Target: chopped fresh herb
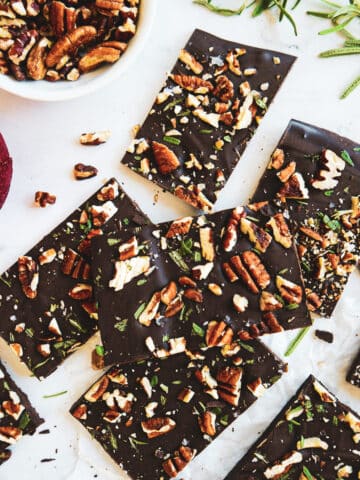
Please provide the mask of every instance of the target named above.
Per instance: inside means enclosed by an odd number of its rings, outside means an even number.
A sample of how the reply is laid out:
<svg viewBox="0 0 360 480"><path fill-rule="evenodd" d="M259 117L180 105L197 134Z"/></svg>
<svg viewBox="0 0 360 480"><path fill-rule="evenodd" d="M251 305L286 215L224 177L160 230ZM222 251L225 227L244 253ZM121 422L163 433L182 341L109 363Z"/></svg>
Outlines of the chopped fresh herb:
<svg viewBox="0 0 360 480"><path fill-rule="evenodd" d="M128 319L122 319L120 320L114 324L114 328L116 328L119 332L123 333L126 330L128 322ZM137 318L136 315L137 312L135 312L135 318ZM144 304L141 305L142 308L142 305L146 305ZM141 313L140 311L139 315L140 317L140 313Z"/></svg>
<svg viewBox="0 0 360 480"><path fill-rule="evenodd" d="M276 375L272 377L269 380L270 383L273 384L277 382L281 377L281 375Z"/></svg>
<svg viewBox="0 0 360 480"><path fill-rule="evenodd" d="M136 286L140 286L146 284L148 280L144 278L145 279L142 279L138 280L136 284L138 285Z"/></svg>
<svg viewBox="0 0 360 480"><path fill-rule="evenodd" d="M298 334L291 342L288 348L285 353L285 356L290 356L295 350L302 340L306 335L310 328L311 327L306 327L302 329Z"/></svg>
<svg viewBox="0 0 360 480"><path fill-rule="evenodd" d="M171 144L176 145L180 145L181 141L179 138L168 136L165 135L163 138L163 142L164 141Z"/></svg>
<svg viewBox="0 0 360 480"><path fill-rule="evenodd" d="M257 452L256 453L255 451L254 456L257 458L261 461L265 463L266 464L270 463L269 462L263 455Z"/></svg>
<svg viewBox="0 0 360 480"><path fill-rule="evenodd" d="M117 440L111 429L111 428L108 424L107 428L109 435L110 443L114 451L118 449L118 445Z"/></svg>
<svg viewBox="0 0 360 480"><path fill-rule="evenodd" d="M334 192L334 190L326 190L325 192L324 190L324 195L328 197L330 197Z"/></svg>
<svg viewBox="0 0 360 480"><path fill-rule="evenodd" d="M176 250L174 251L170 251L169 254L170 257L173 261L179 268L185 272L189 272L190 269L183 259L182 255L181 255L180 251Z"/></svg>
<svg viewBox="0 0 360 480"><path fill-rule="evenodd" d="M188 255L192 255L192 250L193 242L191 238L181 241L181 243L180 250L183 255L190 254Z"/></svg>
<svg viewBox="0 0 360 480"><path fill-rule="evenodd" d="M355 147L354 146L353 151L358 152L360 152L360 147Z"/></svg>
<svg viewBox="0 0 360 480"><path fill-rule="evenodd" d="M145 442L138 440L132 436L131 436L127 439L129 439L129 444L130 442L131 447L137 450L138 450L137 445L147 445L147 442Z"/></svg>
<svg viewBox="0 0 360 480"><path fill-rule="evenodd" d="M70 318L69 321L70 324L77 330L82 333L86 333L87 331L77 320L73 319Z"/></svg>
<svg viewBox="0 0 360 480"><path fill-rule="evenodd" d="M333 425L337 426L338 424L338 418L335 414L332 419L332 421Z"/></svg>
<svg viewBox="0 0 360 480"><path fill-rule="evenodd" d="M219 421L221 425L226 426L228 425L228 417L229 417L227 413L226 415L222 416Z"/></svg>
<svg viewBox="0 0 360 480"><path fill-rule="evenodd" d="M192 333L193 335L197 335L201 337L203 337L205 336L205 332L203 328L198 325L197 323L193 322L192 325Z"/></svg>
<svg viewBox="0 0 360 480"><path fill-rule="evenodd" d="M67 390L64 390L66 391L62 391L57 393L47 395L43 395L43 398L46 399L58 397L63 395L67 393Z"/></svg>
<svg viewBox="0 0 360 480"><path fill-rule="evenodd" d="M108 238L107 241L108 245L111 246L118 245L116 244L120 243L120 240L118 239L112 238Z"/></svg>
<svg viewBox="0 0 360 480"><path fill-rule="evenodd" d="M298 309L300 305L296 303L292 303L288 304L284 307L288 310L293 310Z"/></svg>
<svg viewBox="0 0 360 480"><path fill-rule="evenodd" d="M24 411L21 416L19 422L18 426L20 430L24 431L27 426L30 422L31 420L29 415L27 411Z"/></svg>
<svg viewBox="0 0 360 480"><path fill-rule="evenodd" d="M308 480L314 480L314 478L309 470L306 466L303 466L303 472L307 479Z"/></svg>
<svg viewBox="0 0 360 480"><path fill-rule="evenodd" d="M160 402L163 407L165 405L167 401L167 400L165 396L164 395L160 395Z"/></svg>
<svg viewBox="0 0 360 480"><path fill-rule="evenodd" d="M214 131L213 130L209 129L201 129L199 132L199 133L204 134L210 134Z"/></svg>
<svg viewBox="0 0 360 480"><path fill-rule="evenodd" d="M341 225L339 221L335 219L331 219L327 214L320 213L319 215L325 225L330 229L336 232L339 232L341 229Z"/></svg>
<svg viewBox="0 0 360 480"><path fill-rule="evenodd" d="M245 8L246 8L246 4L244 3L237 9L232 9L220 7L216 6L212 4L212 0L193 0L193 3L203 6L209 10L220 15L227 16L231 16L240 15Z"/></svg>
<svg viewBox="0 0 360 480"><path fill-rule="evenodd" d="M160 384L160 388L166 393L168 393L169 389L167 385L163 384Z"/></svg>
<svg viewBox="0 0 360 480"><path fill-rule="evenodd" d="M178 104L182 102L182 99L176 99L170 102L165 106L163 112L167 111Z"/></svg>
<svg viewBox="0 0 360 480"><path fill-rule="evenodd" d="M151 378L150 383L152 387L155 387L158 383L158 377L159 376L155 375Z"/></svg>
<svg viewBox="0 0 360 480"><path fill-rule="evenodd" d="M4 279L1 275L0 277L0 281L1 281L7 286L10 288L11 288L11 281L9 280Z"/></svg>
<svg viewBox="0 0 360 480"><path fill-rule="evenodd" d="M26 328L25 331L26 335L30 338L32 338L34 335L34 329L32 328Z"/></svg>
<svg viewBox="0 0 360 480"><path fill-rule="evenodd" d="M137 309L134 314L134 317L137 321L138 320L142 312L145 310L146 306L146 302L145 302L141 304L140 305Z"/></svg>
<svg viewBox="0 0 360 480"><path fill-rule="evenodd" d="M254 348L246 343L241 341L238 342L241 347L250 352L253 353L255 352Z"/></svg>
<svg viewBox="0 0 360 480"><path fill-rule="evenodd" d="M129 219L126 217L124 217L122 221L125 225L129 225Z"/></svg>
<svg viewBox="0 0 360 480"><path fill-rule="evenodd" d="M201 253L199 251L195 251L194 254L194 261L196 262L200 262L202 259Z"/></svg>
<svg viewBox="0 0 360 480"><path fill-rule="evenodd" d="M304 269L308 272L312 271L311 270L311 266L310 265L306 260L302 260L301 263Z"/></svg>
<svg viewBox="0 0 360 480"><path fill-rule="evenodd" d="M266 104L262 99L258 97L258 98L255 99L256 103L261 109L265 110L267 109L267 105Z"/></svg>
<svg viewBox="0 0 360 480"><path fill-rule="evenodd" d="M341 158L347 163L351 166L354 166L354 163L351 157L347 151L345 150L344 149L341 153Z"/></svg>
<svg viewBox="0 0 360 480"><path fill-rule="evenodd" d="M285 268L281 270L277 273L280 275L282 275L288 272L289 269L287 268Z"/></svg>
<svg viewBox="0 0 360 480"><path fill-rule="evenodd" d="M317 404L316 403L315 408L318 413L323 413L325 412L325 408L323 404Z"/></svg>
<svg viewBox="0 0 360 480"><path fill-rule="evenodd" d="M42 362L39 363L32 367L31 369L33 372L47 363L50 359L51 358L48 358Z"/></svg>
<svg viewBox="0 0 360 480"><path fill-rule="evenodd" d="M232 141L232 139L230 135L225 135L223 138L224 141L228 143L231 143Z"/></svg>
<svg viewBox="0 0 360 480"><path fill-rule="evenodd" d="M104 356L105 352L105 350L103 346L101 345L96 345L95 350L97 355L100 356Z"/></svg>
<svg viewBox="0 0 360 480"><path fill-rule="evenodd" d="M198 402L201 408L204 412L207 410L205 404L202 402L200 401Z"/></svg>

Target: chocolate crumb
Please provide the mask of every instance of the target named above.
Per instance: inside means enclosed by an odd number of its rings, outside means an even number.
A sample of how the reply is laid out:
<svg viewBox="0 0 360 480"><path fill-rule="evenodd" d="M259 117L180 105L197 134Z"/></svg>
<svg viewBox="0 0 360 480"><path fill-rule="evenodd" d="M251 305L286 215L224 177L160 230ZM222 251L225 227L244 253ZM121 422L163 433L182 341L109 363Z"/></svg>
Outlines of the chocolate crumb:
<svg viewBox="0 0 360 480"><path fill-rule="evenodd" d="M315 336L321 340L322 340L328 343L333 343L334 338L332 333L328 331L320 330L315 330Z"/></svg>

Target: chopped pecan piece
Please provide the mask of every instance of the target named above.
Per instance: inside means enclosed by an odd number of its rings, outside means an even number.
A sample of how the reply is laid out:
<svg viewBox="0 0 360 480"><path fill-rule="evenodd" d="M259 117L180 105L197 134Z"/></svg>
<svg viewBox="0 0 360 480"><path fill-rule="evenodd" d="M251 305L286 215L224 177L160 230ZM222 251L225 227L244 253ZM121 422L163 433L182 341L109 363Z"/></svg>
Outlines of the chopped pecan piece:
<svg viewBox="0 0 360 480"><path fill-rule="evenodd" d="M164 470L170 478L176 477L178 473L183 470L190 461L194 458L196 454L196 450L193 450L189 447L181 445L178 452L176 451L173 457L166 460L162 465Z"/></svg>
<svg viewBox="0 0 360 480"><path fill-rule="evenodd" d="M177 220L176 220L171 224L169 229L165 236L167 237L165 238L172 238L178 235L182 236L187 234L190 230L192 224L193 218L191 217L183 217Z"/></svg>
<svg viewBox="0 0 360 480"><path fill-rule="evenodd" d="M220 397L228 403L233 406L238 406L240 397L241 383L243 372L242 368L236 367L231 367L227 366L222 368L218 373L216 379L218 383L218 392Z"/></svg>
<svg viewBox="0 0 360 480"><path fill-rule="evenodd" d="M105 202L111 200L113 200L118 197L119 193L119 187L116 181L114 181L103 187L99 193L97 195L97 199L100 201Z"/></svg>
<svg viewBox="0 0 360 480"><path fill-rule="evenodd" d="M294 464L302 463L303 457L301 453L296 451L293 451L288 454L284 456L282 460L275 462L272 466L267 468L264 473L265 478L273 480L279 480L291 470Z"/></svg>
<svg viewBox="0 0 360 480"><path fill-rule="evenodd" d="M291 176L295 173L296 169L296 162L292 161L285 167L280 171L277 174L278 177L281 182L284 183L288 181Z"/></svg>
<svg viewBox="0 0 360 480"><path fill-rule="evenodd" d="M76 300L87 300L92 297L93 290L91 285L86 284L82 283L78 283L70 290L68 294L72 298Z"/></svg>
<svg viewBox="0 0 360 480"><path fill-rule="evenodd" d="M249 239L254 245L256 249L263 253L265 253L271 242L273 238L265 230L258 226L253 222L245 218L240 218L240 228L242 233L248 235Z"/></svg>
<svg viewBox="0 0 360 480"><path fill-rule="evenodd" d="M268 328L271 333L277 333L283 331L283 328L279 323L276 317L272 312L267 312L269 313L265 313L262 317L264 322Z"/></svg>
<svg viewBox="0 0 360 480"><path fill-rule="evenodd" d="M27 298L31 299L35 299L37 296L37 289L39 281L39 271L38 265L31 257L27 256L23 256L18 258L18 271L19 279L23 292Z"/></svg>
<svg viewBox="0 0 360 480"><path fill-rule="evenodd" d="M308 309L313 312L317 310L321 307L322 303L322 301L317 293L310 290L311 289L306 289L306 293L307 305Z"/></svg>
<svg viewBox="0 0 360 480"><path fill-rule="evenodd" d="M173 301L177 294L177 287L175 282L171 281L170 283L161 290L161 302L165 304L166 305L168 305Z"/></svg>
<svg viewBox="0 0 360 480"><path fill-rule="evenodd" d="M233 304L237 312L241 313L245 312L248 306L248 299L245 297L238 294L235 294L233 297Z"/></svg>
<svg viewBox="0 0 360 480"><path fill-rule="evenodd" d="M200 77L184 75L178 74L170 75L170 78L181 87L188 91L198 94L207 94L213 90L213 85L208 81L204 80Z"/></svg>
<svg viewBox="0 0 360 480"><path fill-rule="evenodd" d="M197 286L196 282L192 279L190 277L184 276L180 276L178 280L179 284L182 286L192 287L193 288Z"/></svg>
<svg viewBox="0 0 360 480"><path fill-rule="evenodd" d="M260 397L265 393L266 389L263 385L262 380L259 376L257 379L247 385L248 390L255 396L258 397Z"/></svg>
<svg viewBox="0 0 360 480"><path fill-rule="evenodd" d="M136 236L132 236L127 242L122 243L119 247L119 257L121 261L130 259L138 255L139 251L137 238Z"/></svg>
<svg viewBox="0 0 360 480"><path fill-rule="evenodd" d="M105 375L92 386L87 392L84 396L85 399L90 402L93 403L97 402L103 395L106 391L109 385L109 380L107 376Z"/></svg>
<svg viewBox="0 0 360 480"><path fill-rule="evenodd" d="M174 316L181 311L184 306L184 304L180 297L176 297L169 303L164 313L165 318L170 318Z"/></svg>
<svg viewBox="0 0 360 480"><path fill-rule="evenodd" d="M72 415L76 418L80 420L86 420L87 418L87 408L86 404L80 404L72 413Z"/></svg>
<svg viewBox="0 0 360 480"><path fill-rule="evenodd" d="M230 326L229 328L224 321L218 321L214 320L214 321L209 322L206 333L205 338L206 345L209 347L222 346L229 344L231 344L233 337L233 331Z"/></svg>
<svg viewBox="0 0 360 480"><path fill-rule="evenodd" d="M190 288L186 290L185 291L183 295L186 298L197 303L202 303L203 301L203 297L202 292L198 289L194 289Z"/></svg>
<svg viewBox="0 0 360 480"><path fill-rule="evenodd" d="M233 98L234 96L234 86L232 82L229 78L224 75L221 75L216 78L216 86L213 92L213 94L221 100L221 102L227 102ZM223 112L218 112L221 113Z"/></svg>
<svg viewBox="0 0 360 480"><path fill-rule="evenodd" d="M38 258L40 266L41 265L42 265L50 263L56 258L57 253L55 249L51 248L52 249L49 249L40 254Z"/></svg>
<svg viewBox="0 0 360 480"><path fill-rule="evenodd" d="M185 403L189 403L195 394L195 393L191 388L185 387L180 392L177 397L180 400Z"/></svg>
<svg viewBox="0 0 360 480"><path fill-rule="evenodd" d="M213 230L209 227L204 227L199 230L200 242L202 251L202 255L204 259L212 263L215 257L215 248L213 234Z"/></svg>
<svg viewBox="0 0 360 480"><path fill-rule="evenodd" d="M192 277L196 280L203 280L207 278L212 270L214 266L214 262L209 262L203 265L198 265L192 268Z"/></svg>
<svg viewBox="0 0 360 480"><path fill-rule="evenodd" d="M210 436L215 436L216 432L215 422L216 420L216 414L212 412L208 411L206 411L198 417L199 426L201 431L202 432Z"/></svg>
<svg viewBox="0 0 360 480"><path fill-rule="evenodd" d="M241 49L237 48L229 51L226 56L226 61L228 65L231 72L238 76L241 76L242 74L238 57L239 56L244 54L244 49Z"/></svg>
<svg viewBox="0 0 360 480"><path fill-rule="evenodd" d="M89 278L90 269L90 265L76 252L69 247L65 252L63 261L61 267L63 274L72 276L72 278L77 279L81 278L85 280Z"/></svg>
<svg viewBox="0 0 360 480"><path fill-rule="evenodd" d="M337 155L332 150L327 149L322 152L321 162L321 166L317 175L315 179L311 181L313 188L321 190L327 190L335 188L339 181L335 179L341 176L341 173L344 169L346 165L345 161Z"/></svg>
<svg viewBox="0 0 360 480"><path fill-rule="evenodd" d="M299 229L302 233L308 237L312 238L312 239L321 243L322 243L324 239L323 238L319 233L309 227L301 226Z"/></svg>
<svg viewBox="0 0 360 480"><path fill-rule="evenodd" d="M282 213L278 213L273 216L266 224L272 228L275 241L282 245L285 248L290 248L292 245L292 236L289 229L288 225Z"/></svg>
<svg viewBox="0 0 360 480"><path fill-rule="evenodd" d="M291 304L300 304L302 300L302 294L303 296L302 287L286 279L279 275L277 275L276 280L276 285L279 291L282 298Z"/></svg>
<svg viewBox="0 0 360 480"><path fill-rule="evenodd" d="M141 422L141 426L144 432L150 440L151 439L166 434L173 430L176 426L176 422L169 417L155 417Z"/></svg>
<svg viewBox="0 0 360 480"><path fill-rule="evenodd" d="M160 304L161 293L159 292L155 292L147 305L144 310L139 317L139 322L143 325L147 326L148 327L150 326L152 322L156 317Z"/></svg>
<svg viewBox="0 0 360 480"><path fill-rule="evenodd" d="M44 208L48 205L50 205L55 204L56 200L56 196L51 194L47 192L37 191L35 194L34 202L36 206L43 208Z"/></svg>
<svg viewBox="0 0 360 480"><path fill-rule="evenodd" d="M205 211L209 211L213 208L213 204L197 187L193 187L192 189L181 186L177 186L175 189L174 194L179 198L187 202L194 207Z"/></svg>
<svg viewBox="0 0 360 480"><path fill-rule="evenodd" d="M265 267L261 261L257 254L249 250L242 253L242 259L247 267L259 288L264 289L270 284L271 278Z"/></svg>
<svg viewBox="0 0 360 480"><path fill-rule="evenodd" d="M196 59L193 55L186 50L182 48L179 55L179 59L193 71L197 75L201 74L203 70L203 66Z"/></svg>
<svg viewBox="0 0 360 480"><path fill-rule="evenodd" d="M74 167L74 171L73 169L75 179L78 180L83 180L88 179L94 177L98 174L98 169L93 166L89 165L85 165L81 163L77 163Z"/></svg>
<svg viewBox="0 0 360 480"><path fill-rule="evenodd" d="M285 154L283 150L278 148L272 154L270 162L268 166L269 169L274 169L278 170L283 166L285 159Z"/></svg>
<svg viewBox="0 0 360 480"><path fill-rule="evenodd" d="M105 130L103 131L93 132L89 133L85 133L81 134L80 139L80 143L83 145L92 146L96 146L104 143L108 141L111 135L111 134L110 130ZM111 200L114 198L106 198L106 200Z"/></svg>
<svg viewBox="0 0 360 480"><path fill-rule="evenodd" d="M304 199L309 199L309 192L305 184L304 178L300 173L296 172L291 176L287 182L285 182L277 194L278 197L282 198L299 199L299 200Z"/></svg>
<svg viewBox="0 0 360 480"><path fill-rule="evenodd" d="M22 430L19 428L11 426L0 426L0 441L1 441L10 445L15 444L22 436Z"/></svg>
<svg viewBox="0 0 360 480"><path fill-rule="evenodd" d="M225 262L222 264L222 268L224 272L224 273L230 282L232 283L236 282L239 278L231 267L229 263Z"/></svg>
<svg viewBox="0 0 360 480"><path fill-rule="evenodd" d="M264 291L261 293L260 304L260 310L264 312L267 312L276 310L280 309L284 306L283 305L271 292Z"/></svg>

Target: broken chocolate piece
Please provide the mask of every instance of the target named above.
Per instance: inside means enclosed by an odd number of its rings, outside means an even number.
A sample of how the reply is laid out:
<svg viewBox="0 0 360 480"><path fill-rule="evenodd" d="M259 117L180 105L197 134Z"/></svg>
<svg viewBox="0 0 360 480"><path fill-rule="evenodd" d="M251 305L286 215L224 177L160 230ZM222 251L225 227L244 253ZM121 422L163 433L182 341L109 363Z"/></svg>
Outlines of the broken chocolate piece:
<svg viewBox="0 0 360 480"><path fill-rule="evenodd" d="M357 356L354 360L349 370L347 375L346 380L353 385L360 388L360 350Z"/></svg>
<svg viewBox="0 0 360 480"><path fill-rule="evenodd" d="M360 154L357 149L357 144L334 133L292 119L285 131L257 188L252 201L258 202L277 197L286 201L290 214L292 231L297 245L305 284L307 291L308 305L310 310L326 317L331 316L341 296L351 272L356 268L360 254ZM282 175L292 164L296 168L289 178Z"/></svg>
<svg viewBox="0 0 360 480"><path fill-rule="evenodd" d="M203 352L188 352L165 360L151 359L112 368L91 387L72 407L71 413L89 432L116 462L135 480L150 478L157 480L175 476L201 451L257 399L257 395L249 388L255 381L262 385L262 394L278 380L286 369L285 365L268 350L261 342L254 340L242 347L240 341L234 341L232 354L218 349L209 349Z"/></svg>
<svg viewBox="0 0 360 480"><path fill-rule="evenodd" d="M122 161L127 166L200 210L211 211L214 204L260 122L295 60L295 57L271 51L238 44L218 38L201 30L195 30L185 48L181 50L179 59L168 78L165 86L158 96L148 116ZM272 62L275 55L280 62ZM249 68L253 74L250 79Z"/></svg>
<svg viewBox="0 0 360 480"><path fill-rule="evenodd" d="M227 327L232 327L236 337L245 340L265 334L307 326L311 323L295 249L287 229L287 212L279 210L276 205L265 202L262 206L252 205L196 217L186 217L154 226L147 226L137 233L117 236L112 233L94 238L92 242L95 296L99 304L99 325L105 352L105 365L145 358L151 353L160 358L199 346L230 345L232 340ZM275 217L281 220L282 227L275 236L269 223ZM287 238L286 248L282 237Z"/></svg>
<svg viewBox="0 0 360 480"><path fill-rule="evenodd" d="M33 435L38 427L44 422L39 416L33 407L32 407L26 394L19 389L10 377L2 363L0 361L0 465L10 458L12 452L7 448L16 443L25 435Z"/></svg>
<svg viewBox="0 0 360 480"><path fill-rule="evenodd" d="M315 330L315 336L321 340L322 340L328 343L333 343L334 337L332 333L328 331L320 330Z"/></svg>
<svg viewBox="0 0 360 480"><path fill-rule="evenodd" d="M41 241L25 256L20 257L18 262L0 276L0 333L20 359L39 378L45 377L52 373L64 359L87 341L98 328L98 319L97 307L92 295L92 281L90 275L90 241L93 236L104 234L118 225L124 229L146 223L147 219L121 189L116 180L112 179Z"/></svg>
<svg viewBox="0 0 360 480"><path fill-rule="evenodd" d="M360 468L358 444L360 440L360 417L348 407L343 404L318 381L314 377L310 376L249 451L224 480L255 480L260 478L273 479L305 480L310 479L354 479L359 478Z"/></svg>

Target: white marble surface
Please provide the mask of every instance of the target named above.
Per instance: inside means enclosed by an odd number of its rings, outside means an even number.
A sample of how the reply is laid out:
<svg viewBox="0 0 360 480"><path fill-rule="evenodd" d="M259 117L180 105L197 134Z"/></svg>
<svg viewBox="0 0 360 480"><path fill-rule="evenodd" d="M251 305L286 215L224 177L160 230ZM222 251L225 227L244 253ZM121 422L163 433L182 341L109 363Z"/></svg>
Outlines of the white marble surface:
<svg viewBox="0 0 360 480"><path fill-rule="evenodd" d="M316 34L326 23L305 16L303 6L296 11L300 33L296 38L286 21L279 25L267 14L253 21L247 11L242 17L225 18L214 15L192 4L191 0L158 0L158 9L149 42L128 73L111 85L91 96L58 104L40 103L23 100L0 91L0 130L6 138L14 160L14 180L8 201L0 213L0 272L9 266L98 187L103 179L115 176L123 182L127 191L154 221L167 220L187 213L190 209L167 194L160 194L157 204L152 200L158 189L121 167L119 162L129 141L131 126L142 122L179 50L196 26L227 38L261 47L281 50L300 57L238 165L216 207L221 209L245 202L251 194L258 178L290 118L307 121L340 133L360 142L360 90L344 101L337 100L340 92L359 72L355 57L323 60L317 58L317 52L341 44L340 36L320 37ZM26 438L17 445L13 457L0 471L0 480L46 480L89 480L96 477L101 480L127 478L67 412L69 407L99 374L89 368L90 352L95 340L78 352L47 380L40 383L23 369L4 344L0 343L0 353L17 382L27 393L46 421L44 428L50 428L51 434ZM360 303L359 299L360 275L356 271L332 319L316 320L316 327L323 327L335 332L335 343L331 345L315 340L312 331L289 360L290 372L195 460L190 468L182 474L181 478L203 480L221 480L310 372L316 374L343 400L360 411L360 395L358 390L344 382L345 372L360 343ZM110 128L114 134L108 144L93 149L81 147L77 138L82 131ZM101 174L95 179L80 183L73 181L71 173L73 165L78 162L96 164ZM39 188L58 195L57 204L44 210L32 207L33 194ZM274 335L267 341L279 355L283 354L294 333ZM52 399L44 399L43 395L59 392L68 390L66 395ZM315 0L304 1L309 8L318 5ZM40 463L41 458L56 458L52 463ZM224 0L223 4L239 3Z"/></svg>

